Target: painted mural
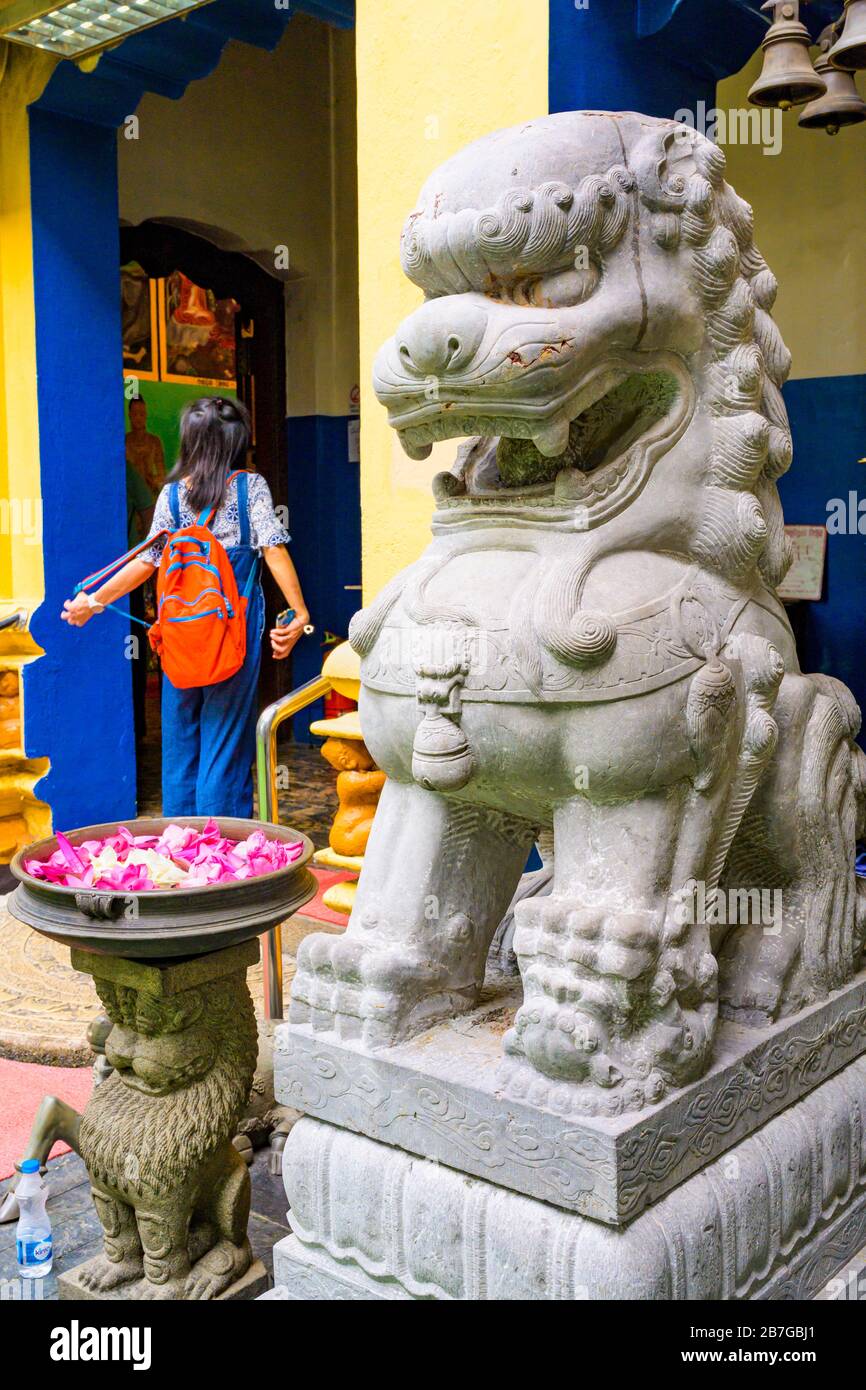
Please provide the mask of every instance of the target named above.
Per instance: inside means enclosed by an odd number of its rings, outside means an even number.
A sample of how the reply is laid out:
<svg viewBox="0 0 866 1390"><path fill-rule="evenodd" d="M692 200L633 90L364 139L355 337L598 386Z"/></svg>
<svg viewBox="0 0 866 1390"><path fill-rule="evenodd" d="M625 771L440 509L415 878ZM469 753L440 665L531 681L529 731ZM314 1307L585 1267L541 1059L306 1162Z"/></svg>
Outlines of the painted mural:
<svg viewBox="0 0 866 1390"><path fill-rule="evenodd" d="M160 375L163 381L185 383L193 382L200 386L234 386L236 381L236 357L235 318L241 306L232 298L218 299L211 290L198 286L180 271L175 271L171 276L159 281Z"/></svg>
<svg viewBox="0 0 866 1390"><path fill-rule="evenodd" d="M218 299L211 290L198 285L178 270L166 278L149 278L138 263L131 262L121 268L121 288L125 422L125 462L144 480L155 500L178 454L180 417L184 406L201 395L218 392L235 396L237 364L234 322L241 306L232 298Z"/></svg>
<svg viewBox="0 0 866 1390"><path fill-rule="evenodd" d="M158 335L156 282L148 277L138 262L131 262L121 268L121 320L124 370L135 373L142 380L158 380Z"/></svg>
<svg viewBox="0 0 866 1390"><path fill-rule="evenodd" d="M184 405L204 394L215 393L216 388L203 389L197 382L182 383L161 381L145 382L139 387L135 377L127 376L124 383L124 401L126 416L125 451L126 459L145 479L155 496L165 480L165 475L173 466L178 455L180 418ZM233 397L236 393L233 387L225 387L220 394Z"/></svg>

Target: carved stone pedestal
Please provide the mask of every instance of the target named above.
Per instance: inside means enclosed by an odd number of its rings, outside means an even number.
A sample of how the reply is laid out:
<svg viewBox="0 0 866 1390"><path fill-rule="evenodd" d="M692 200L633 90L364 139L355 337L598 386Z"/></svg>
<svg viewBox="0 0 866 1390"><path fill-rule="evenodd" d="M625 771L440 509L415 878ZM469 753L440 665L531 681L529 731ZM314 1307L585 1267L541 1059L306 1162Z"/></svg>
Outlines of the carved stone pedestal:
<svg viewBox="0 0 866 1390"><path fill-rule="evenodd" d="M609 1114L586 1115L575 1107L582 1094L572 1085L551 1081L501 1053L501 1038L522 999L519 981L488 990L486 1000L469 1014L436 1026L398 1046L373 1053L357 1041L318 1034L308 1025L278 1026L275 1038L275 1087L280 1099L307 1114L613 1226L625 1223L866 1050L866 970L826 1000L762 1030L723 1022L718 1031L715 1062L707 1075L639 1112L616 1113L619 1091L608 1092Z"/></svg>
<svg viewBox="0 0 866 1390"><path fill-rule="evenodd" d="M105 1041L105 1057L115 1070L93 1093L80 1119L76 1145L87 1166L94 1202L105 1233L104 1252L65 1278L60 1296L70 1298L181 1299L252 1298L266 1286L253 1262L247 1235L251 1178L231 1141L251 1086L257 1051L256 1024L245 972L259 957L258 941L251 941L187 959L144 962L73 949L72 966L90 974L113 1026Z"/></svg>
<svg viewBox="0 0 866 1390"><path fill-rule="evenodd" d="M280 1025L274 1042L277 1098L307 1113L290 1135L283 1169L294 1234L276 1246L274 1279L290 1299L743 1299L812 1297L866 1239L866 1056L866 974L827 1000L766 1030L721 1026L715 1065L705 1077L639 1114L584 1116L568 1110L569 1088L522 1076L498 1048L520 993L491 992L479 1009L379 1054L299 1025Z"/></svg>

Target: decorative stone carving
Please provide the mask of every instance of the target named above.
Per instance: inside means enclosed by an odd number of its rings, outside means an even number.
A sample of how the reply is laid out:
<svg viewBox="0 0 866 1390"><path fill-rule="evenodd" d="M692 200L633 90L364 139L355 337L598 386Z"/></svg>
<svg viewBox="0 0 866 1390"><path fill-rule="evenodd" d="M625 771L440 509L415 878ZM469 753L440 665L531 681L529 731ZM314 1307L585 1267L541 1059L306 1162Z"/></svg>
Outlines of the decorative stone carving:
<svg viewBox="0 0 866 1390"><path fill-rule="evenodd" d="M351 640L362 658L364 738L386 781L347 935L307 937L300 950L291 1018L374 1047L390 1046L476 1003L488 950L536 835L554 832L553 891L517 903L515 943L525 996L503 1048L531 1072L572 1088L576 1109L638 1111L700 1078L712 1064L719 1013L762 1026L825 998L854 975L866 935L866 900L853 872L855 834L864 830L864 757L854 742L860 715L847 689L829 677L802 675L787 617L773 590L789 564L776 481L791 462L791 439L781 392L790 358L770 315L777 283L753 242L751 210L726 183L723 151L688 127L629 113L561 113L494 134L462 151L431 176L403 232L403 268L427 296L377 356L374 386L410 458L424 457L437 440L465 438L453 470L437 479L432 545L352 623ZM782 890L780 923L722 923L682 907L719 889Z"/></svg>
<svg viewBox="0 0 866 1390"><path fill-rule="evenodd" d="M316 1120L302 1119L291 1133L284 1173L293 1233L274 1248L274 1278L290 1297L473 1300L801 1300L811 1298L866 1242L866 1149L863 1142L866 1059L860 1059L668 1194L623 1229L604 1225Z"/></svg>
<svg viewBox="0 0 866 1390"><path fill-rule="evenodd" d="M73 950L73 965L93 975L98 995L113 1025L104 1042L105 1058L114 1069L95 1090L80 1119L74 1144L87 1166L94 1201L104 1232L104 1252L79 1269L64 1296L145 1299L214 1299L245 1278L253 1263L247 1235L251 1178L232 1141L253 1080L258 1044L252 999L246 984L246 968L258 959L258 942L252 942L178 963L148 964Z"/></svg>
<svg viewBox="0 0 866 1390"><path fill-rule="evenodd" d="M276 1094L307 1114L606 1224L628 1224L645 1208L866 1052L866 972L860 972L850 985L827 1000L767 1027L748 1028L723 1021L717 1037L713 1066L705 1076L638 1113L627 1109L621 1088L600 1092L598 1112L587 1111L593 1097L580 1088L542 1077L524 1062L501 1057L501 1035L520 1003L520 990L510 983L485 990L485 1000L476 1010L449 1024L439 1023L394 1048L374 1050L298 1025L278 1029L274 1061Z"/></svg>
<svg viewBox="0 0 866 1390"><path fill-rule="evenodd" d="M809 1298L866 1238L862 1121L866 1098L863 955L866 898L854 874L854 839L865 830L866 760L855 744L860 712L842 684L800 672L791 629L774 589L788 564L776 481L792 459L781 389L789 358L770 316L776 283L753 243L751 212L724 181L724 154L690 129L632 114L569 113L498 133L460 153L432 176L404 230L403 266L427 296L376 359L375 386L411 458L462 435L453 470L436 478L432 545L353 622L350 639L362 659L361 719L372 756L388 775L346 936L307 938L300 951L289 1024L276 1029L276 1094L308 1115L289 1137L286 1176L294 1234L275 1250L275 1276L288 1299ZM531 843L540 844L544 868L513 897ZM771 917L755 915L751 894L773 897Z"/></svg>

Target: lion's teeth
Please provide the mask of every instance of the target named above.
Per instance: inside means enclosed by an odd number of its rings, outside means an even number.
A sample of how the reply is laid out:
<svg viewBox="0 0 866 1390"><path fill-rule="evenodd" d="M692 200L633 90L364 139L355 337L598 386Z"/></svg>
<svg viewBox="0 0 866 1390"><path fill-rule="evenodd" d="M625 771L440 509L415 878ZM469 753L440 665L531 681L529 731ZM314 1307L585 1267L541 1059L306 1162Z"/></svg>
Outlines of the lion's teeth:
<svg viewBox="0 0 866 1390"><path fill-rule="evenodd" d="M415 461L421 461L429 457L432 452L432 443L412 443L407 439L405 430L399 434L400 441L403 448L408 457Z"/></svg>
<svg viewBox="0 0 866 1390"><path fill-rule="evenodd" d="M565 452L569 442L569 421L561 418L546 425L532 437L539 452L547 457L556 457Z"/></svg>

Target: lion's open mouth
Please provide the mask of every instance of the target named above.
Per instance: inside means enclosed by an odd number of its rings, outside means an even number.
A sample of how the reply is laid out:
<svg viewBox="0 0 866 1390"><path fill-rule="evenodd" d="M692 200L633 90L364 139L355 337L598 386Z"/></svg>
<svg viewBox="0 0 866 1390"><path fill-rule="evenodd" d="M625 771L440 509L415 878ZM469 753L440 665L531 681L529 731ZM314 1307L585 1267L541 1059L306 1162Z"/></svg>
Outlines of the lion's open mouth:
<svg viewBox="0 0 866 1390"><path fill-rule="evenodd" d="M438 415L405 430L419 451L431 437L475 436L460 452L452 473L438 475L434 486L438 501L444 505L485 500L553 499L567 505L600 503L641 486L652 461L678 437L690 412L689 392L684 389L682 375L665 364L633 371L623 364L597 368L551 425L511 416L481 417L444 407Z"/></svg>
<svg viewBox="0 0 866 1390"><path fill-rule="evenodd" d="M567 447L559 454L550 458L540 451L534 440L502 436L497 447L497 466L501 487L519 488L552 481L560 471L575 469L585 475L594 473L624 457L632 445L671 410L677 395L677 383L665 373L631 374L570 421Z"/></svg>

